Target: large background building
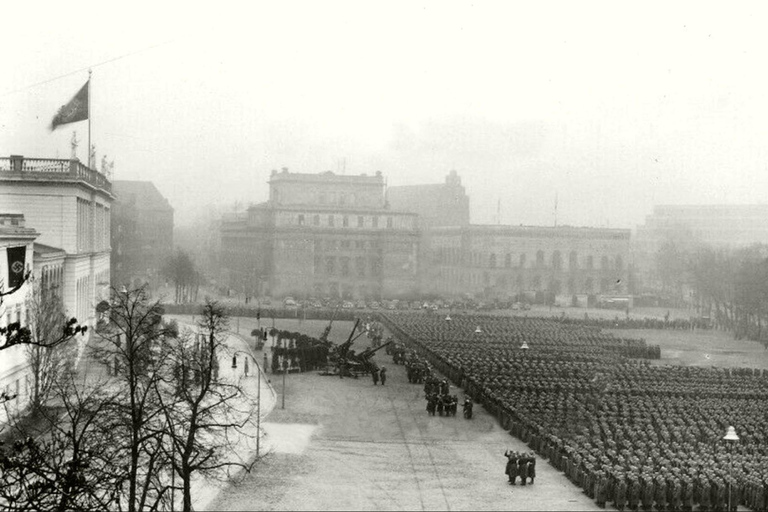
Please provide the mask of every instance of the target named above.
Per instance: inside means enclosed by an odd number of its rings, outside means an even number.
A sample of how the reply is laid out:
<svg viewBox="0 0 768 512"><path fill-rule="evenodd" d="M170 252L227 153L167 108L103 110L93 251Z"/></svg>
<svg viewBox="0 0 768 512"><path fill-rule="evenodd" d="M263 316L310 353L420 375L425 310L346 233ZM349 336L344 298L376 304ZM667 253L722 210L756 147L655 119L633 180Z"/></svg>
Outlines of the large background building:
<svg viewBox="0 0 768 512"><path fill-rule="evenodd" d="M234 291L248 295L361 298L395 298L431 295L493 299L523 298L585 304L588 296L627 294L630 231L618 229L470 225L469 200L457 172L451 171L444 184L392 187L387 190L382 176L290 173L285 170L273 173L270 180L270 200L242 214L222 219L221 250L225 280Z"/></svg>
<svg viewBox="0 0 768 512"><path fill-rule="evenodd" d="M706 245L718 248L740 248L759 243L768 245L768 205L660 205L655 207L652 214L647 216L644 225L638 226L633 242L633 253L634 263L639 273L640 281L650 288L659 287L655 274L655 256L665 242L674 242L683 249L698 245Z"/></svg>
<svg viewBox="0 0 768 512"><path fill-rule="evenodd" d="M423 280L431 286L425 292L448 296L470 295L478 298L504 300L523 297L539 302L556 300L566 305L577 304L579 296L586 298L597 294L610 295L622 295L627 293L630 230L617 229L527 226L471 225L463 228L437 227L431 229L429 259L424 266L427 277Z"/></svg>
<svg viewBox="0 0 768 512"><path fill-rule="evenodd" d="M281 172L273 171L269 182L270 196L268 202L249 208L246 214L235 219L223 219L221 229L221 262L225 274L222 279L235 291L257 296L261 295L353 299L413 296L418 290L418 242L417 215L389 208L385 201L385 182L380 172L373 175L339 175L329 172L318 174L290 173L285 169Z"/></svg>
<svg viewBox="0 0 768 512"><path fill-rule="evenodd" d="M157 189L153 183L146 181L130 181L114 180L113 187L115 198L112 217L112 282L116 285L129 285L133 287L149 282L153 287L159 285L161 278L160 273L163 266L174 251L174 211L167 200Z"/></svg>

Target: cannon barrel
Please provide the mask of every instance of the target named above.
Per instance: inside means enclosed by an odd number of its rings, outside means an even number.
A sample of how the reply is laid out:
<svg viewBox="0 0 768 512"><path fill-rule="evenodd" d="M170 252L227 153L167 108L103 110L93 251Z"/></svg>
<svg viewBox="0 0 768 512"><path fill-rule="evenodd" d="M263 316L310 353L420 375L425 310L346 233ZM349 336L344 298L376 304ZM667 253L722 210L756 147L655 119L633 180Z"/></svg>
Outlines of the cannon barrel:
<svg viewBox="0 0 768 512"><path fill-rule="evenodd" d="M369 348L364 351L360 354L359 353L359 357L363 359L367 359L371 357L373 354L392 343L392 341L389 341L379 346L374 349Z"/></svg>

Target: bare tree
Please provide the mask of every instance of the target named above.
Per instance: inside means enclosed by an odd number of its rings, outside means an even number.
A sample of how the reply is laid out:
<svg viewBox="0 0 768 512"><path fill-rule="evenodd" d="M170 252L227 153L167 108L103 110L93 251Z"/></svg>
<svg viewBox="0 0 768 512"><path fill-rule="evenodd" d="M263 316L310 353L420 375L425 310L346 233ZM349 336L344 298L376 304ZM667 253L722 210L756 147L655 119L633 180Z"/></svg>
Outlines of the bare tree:
<svg viewBox="0 0 768 512"><path fill-rule="evenodd" d="M145 287L123 291L113 290L109 325L100 332L92 351L92 357L104 363L112 372L111 386L119 391L105 406L105 422L102 427L111 432L114 447L120 455L123 465L114 473L124 475L118 487L120 509L132 511L157 508L168 499L170 485L164 477L168 472L168 463L163 446L165 435L161 405L157 392L157 381L162 377L158 369L162 366L166 343L166 334L162 321L162 309L158 302L150 302Z"/></svg>
<svg viewBox="0 0 768 512"><path fill-rule="evenodd" d="M68 372L52 384L53 394L61 398L57 408L42 409L34 426L23 422L14 424L12 432L16 439L0 453L0 503L5 510L23 511L52 510L97 510L114 509L118 506L117 481L113 468L119 466L115 460L118 453L112 449L111 435L100 423L108 399L104 387L96 383L86 387L78 382L73 372Z"/></svg>
<svg viewBox="0 0 768 512"><path fill-rule="evenodd" d="M162 401L173 469L181 480L183 511L192 511L192 479L195 474L215 475L224 468L237 466L249 471L253 463L239 462L225 457L234 453L234 440L249 435L243 429L250 420L254 405L237 382L221 378L219 371L219 358L229 353L225 341L228 334L228 316L224 308L208 298L202 310L197 333L188 333L174 344L166 361L164 389L174 391L169 393L159 389L158 394Z"/></svg>
<svg viewBox="0 0 768 512"><path fill-rule="evenodd" d="M27 321L31 339L33 343L25 346L26 355L33 381L32 394L29 405L32 410L36 410L43 406L55 384L63 375L72 361L73 352L68 345L53 346L53 343L63 330L67 322L61 298L55 289L43 289L39 282L35 281L27 299Z"/></svg>

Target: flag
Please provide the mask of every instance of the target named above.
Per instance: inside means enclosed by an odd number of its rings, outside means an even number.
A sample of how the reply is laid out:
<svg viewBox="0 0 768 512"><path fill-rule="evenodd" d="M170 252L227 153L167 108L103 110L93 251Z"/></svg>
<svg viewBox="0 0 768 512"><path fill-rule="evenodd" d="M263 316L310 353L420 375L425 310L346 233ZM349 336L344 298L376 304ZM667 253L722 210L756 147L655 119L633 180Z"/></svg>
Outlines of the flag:
<svg viewBox="0 0 768 512"><path fill-rule="evenodd" d="M67 104L62 106L52 120L50 129L53 130L60 125L71 123L88 119L89 115L88 94L89 96L89 81L87 81L78 92Z"/></svg>
<svg viewBox="0 0 768 512"><path fill-rule="evenodd" d="M8 267L8 285L9 289L14 289L22 285L24 281L25 267L26 246L21 246L19 247L10 247L7 249Z"/></svg>

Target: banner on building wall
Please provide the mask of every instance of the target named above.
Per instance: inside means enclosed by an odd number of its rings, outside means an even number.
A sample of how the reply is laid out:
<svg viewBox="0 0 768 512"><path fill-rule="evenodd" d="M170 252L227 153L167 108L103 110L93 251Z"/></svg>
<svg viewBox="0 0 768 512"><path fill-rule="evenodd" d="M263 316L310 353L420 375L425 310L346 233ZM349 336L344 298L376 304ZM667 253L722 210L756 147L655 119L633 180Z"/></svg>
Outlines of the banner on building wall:
<svg viewBox="0 0 768 512"><path fill-rule="evenodd" d="M26 265L25 267L26 246L22 246L18 247L10 247L7 249L8 263L8 288L11 289L17 288L23 284L25 271Z"/></svg>

